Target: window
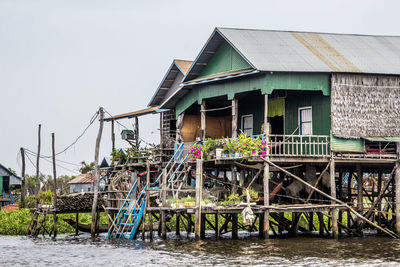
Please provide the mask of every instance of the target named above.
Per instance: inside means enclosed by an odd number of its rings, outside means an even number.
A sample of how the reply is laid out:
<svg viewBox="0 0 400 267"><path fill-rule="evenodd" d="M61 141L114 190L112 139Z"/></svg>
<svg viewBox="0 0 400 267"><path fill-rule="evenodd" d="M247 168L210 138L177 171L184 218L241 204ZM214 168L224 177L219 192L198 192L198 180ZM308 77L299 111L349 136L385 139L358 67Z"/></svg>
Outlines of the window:
<svg viewBox="0 0 400 267"><path fill-rule="evenodd" d="M303 108L299 108L299 134L302 135L312 135L312 107L301 107Z"/></svg>
<svg viewBox="0 0 400 267"><path fill-rule="evenodd" d="M243 115L241 118L242 131L248 135L246 136L250 136L253 135L253 116L252 114L250 115Z"/></svg>

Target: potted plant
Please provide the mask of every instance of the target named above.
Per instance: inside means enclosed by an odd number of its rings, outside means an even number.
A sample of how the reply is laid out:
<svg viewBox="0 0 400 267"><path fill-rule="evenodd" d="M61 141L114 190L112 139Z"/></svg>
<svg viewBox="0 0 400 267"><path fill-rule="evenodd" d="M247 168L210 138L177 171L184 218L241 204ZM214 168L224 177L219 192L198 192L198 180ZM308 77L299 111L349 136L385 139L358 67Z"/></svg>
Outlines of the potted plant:
<svg viewBox="0 0 400 267"><path fill-rule="evenodd" d="M192 155L191 160L193 161L197 159L201 158L202 146L201 144L196 144L190 147L189 155L190 154Z"/></svg>

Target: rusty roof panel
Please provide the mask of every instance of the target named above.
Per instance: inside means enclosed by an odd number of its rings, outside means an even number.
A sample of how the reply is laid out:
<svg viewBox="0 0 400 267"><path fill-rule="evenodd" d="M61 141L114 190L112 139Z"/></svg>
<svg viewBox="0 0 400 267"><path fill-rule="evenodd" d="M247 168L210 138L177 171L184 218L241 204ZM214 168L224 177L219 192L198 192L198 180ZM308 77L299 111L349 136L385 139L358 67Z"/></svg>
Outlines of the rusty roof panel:
<svg viewBox="0 0 400 267"><path fill-rule="evenodd" d="M219 33L241 53L256 69L264 71L290 71L313 72L340 72L363 73L400 74L400 36L378 36L347 34L337 34L279 31L217 28L217 32Z"/></svg>

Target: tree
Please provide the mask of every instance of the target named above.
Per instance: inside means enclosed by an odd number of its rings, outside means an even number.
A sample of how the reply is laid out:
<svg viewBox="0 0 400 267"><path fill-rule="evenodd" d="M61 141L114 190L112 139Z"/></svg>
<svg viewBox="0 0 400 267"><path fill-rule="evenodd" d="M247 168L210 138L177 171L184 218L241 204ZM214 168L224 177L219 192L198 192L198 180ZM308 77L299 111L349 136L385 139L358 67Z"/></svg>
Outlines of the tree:
<svg viewBox="0 0 400 267"><path fill-rule="evenodd" d="M84 161L81 162L82 167L80 168L80 172L83 174L87 173L93 170L94 170L95 163L93 162L92 162L88 164Z"/></svg>

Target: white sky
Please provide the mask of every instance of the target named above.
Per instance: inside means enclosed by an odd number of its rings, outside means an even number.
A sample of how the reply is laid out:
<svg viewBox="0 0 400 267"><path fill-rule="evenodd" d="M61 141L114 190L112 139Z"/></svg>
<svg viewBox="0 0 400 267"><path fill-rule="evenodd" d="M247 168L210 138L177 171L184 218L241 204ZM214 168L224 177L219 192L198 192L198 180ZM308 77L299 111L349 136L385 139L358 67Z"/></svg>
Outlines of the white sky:
<svg viewBox="0 0 400 267"><path fill-rule="evenodd" d="M262 1L205 0L199 1L134 1L34 0L0 0L0 163L21 173L17 158L20 146L36 151L37 141L37 124L42 123L42 154L51 155L51 132L56 133L56 151L60 151L72 142L83 130L96 110L101 106L114 115L145 108L169 66L174 58L193 60L216 26L226 27L349 33L400 35L399 16L400 1L338 1L300 1L296 0ZM82 160L93 161L98 122L96 121L81 140L65 154L60 155L58 159L78 164ZM150 142L159 142L158 114L140 118L141 137ZM106 122L101 145L101 158L111 153L110 124ZM41 173L52 174L51 163L41 160ZM36 171L27 160L27 173L32 174ZM58 167L57 175L74 173ZM118 146L126 147L119 134L116 137ZM130 120L120 121L129 128L133 124ZM60 163L71 170L77 167Z"/></svg>

